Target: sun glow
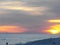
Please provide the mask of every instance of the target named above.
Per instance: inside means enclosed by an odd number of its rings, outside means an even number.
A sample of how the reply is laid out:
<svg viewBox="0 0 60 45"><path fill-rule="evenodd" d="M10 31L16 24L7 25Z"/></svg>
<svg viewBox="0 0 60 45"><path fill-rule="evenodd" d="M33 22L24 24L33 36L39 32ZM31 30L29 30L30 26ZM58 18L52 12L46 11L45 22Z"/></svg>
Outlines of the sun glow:
<svg viewBox="0 0 60 45"><path fill-rule="evenodd" d="M48 30L48 32L50 32L52 34L59 34L59 30Z"/></svg>
<svg viewBox="0 0 60 45"><path fill-rule="evenodd" d="M53 25L55 26L51 26L49 30L47 30L48 33L53 34L60 34L60 25Z"/></svg>

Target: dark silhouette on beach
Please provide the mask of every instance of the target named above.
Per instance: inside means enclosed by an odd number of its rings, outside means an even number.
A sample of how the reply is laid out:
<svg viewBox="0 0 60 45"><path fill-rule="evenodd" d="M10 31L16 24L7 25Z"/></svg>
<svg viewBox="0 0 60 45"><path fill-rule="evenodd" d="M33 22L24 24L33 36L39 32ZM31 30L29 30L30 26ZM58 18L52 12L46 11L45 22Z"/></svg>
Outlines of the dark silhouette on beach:
<svg viewBox="0 0 60 45"><path fill-rule="evenodd" d="M8 45L8 42L6 42L6 45Z"/></svg>
<svg viewBox="0 0 60 45"><path fill-rule="evenodd" d="M53 41L53 45L56 45L56 42Z"/></svg>

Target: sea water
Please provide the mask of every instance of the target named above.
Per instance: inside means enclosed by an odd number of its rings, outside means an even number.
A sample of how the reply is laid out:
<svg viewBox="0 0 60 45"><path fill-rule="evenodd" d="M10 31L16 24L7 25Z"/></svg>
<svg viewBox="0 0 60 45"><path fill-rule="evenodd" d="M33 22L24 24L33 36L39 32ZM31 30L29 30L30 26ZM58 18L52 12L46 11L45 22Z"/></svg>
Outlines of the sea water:
<svg viewBox="0 0 60 45"><path fill-rule="evenodd" d="M47 34L0 34L0 45L5 45L7 41L9 44L9 45L21 43L24 43L32 41L41 40L51 38L55 38L59 37L59 35L55 35Z"/></svg>

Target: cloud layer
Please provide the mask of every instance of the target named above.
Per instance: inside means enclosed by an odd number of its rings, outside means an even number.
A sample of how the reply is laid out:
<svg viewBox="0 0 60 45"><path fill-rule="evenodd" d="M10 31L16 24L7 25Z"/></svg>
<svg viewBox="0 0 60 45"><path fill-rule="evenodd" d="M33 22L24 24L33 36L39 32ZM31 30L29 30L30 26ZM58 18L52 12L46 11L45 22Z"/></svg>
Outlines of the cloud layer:
<svg viewBox="0 0 60 45"><path fill-rule="evenodd" d="M43 31L49 28L49 26L56 24L54 23L55 24L51 23L53 24L46 22L46 20L59 19L60 19L60 0L0 0L0 26L5 26L9 25L10 26L15 26L13 25L20 27L20 26L24 27L24 29L28 30L24 33L34 33L32 32L37 33L46 33L44 32ZM16 32L18 30L17 28ZM20 33L21 33L21 32L20 31Z"/></svg>

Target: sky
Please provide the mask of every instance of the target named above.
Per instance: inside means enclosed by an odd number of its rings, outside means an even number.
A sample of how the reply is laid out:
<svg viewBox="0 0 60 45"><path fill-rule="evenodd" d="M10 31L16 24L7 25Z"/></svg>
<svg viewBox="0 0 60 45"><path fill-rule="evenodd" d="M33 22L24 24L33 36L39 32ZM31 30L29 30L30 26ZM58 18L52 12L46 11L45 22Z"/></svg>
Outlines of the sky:
<svg viewBox="0 0 60 45"><path fill-rule="evenodd" d="M51 29L55 30L54 26L55 27L57 27L56 29L57 31L57 28L59 28L58 30L60 30L60 28L59 29L60 26L60 0L0 0L0 33L35 33L33 34L38 33L47 33L47 34L49 33L45 31L47 30L51 30L49 29L53 30ZM54 20L52 22L48 22L51 20ZM57 21L58 19L58 22L55 22ZM55 19L56 21L54 21Z"/></svg>

